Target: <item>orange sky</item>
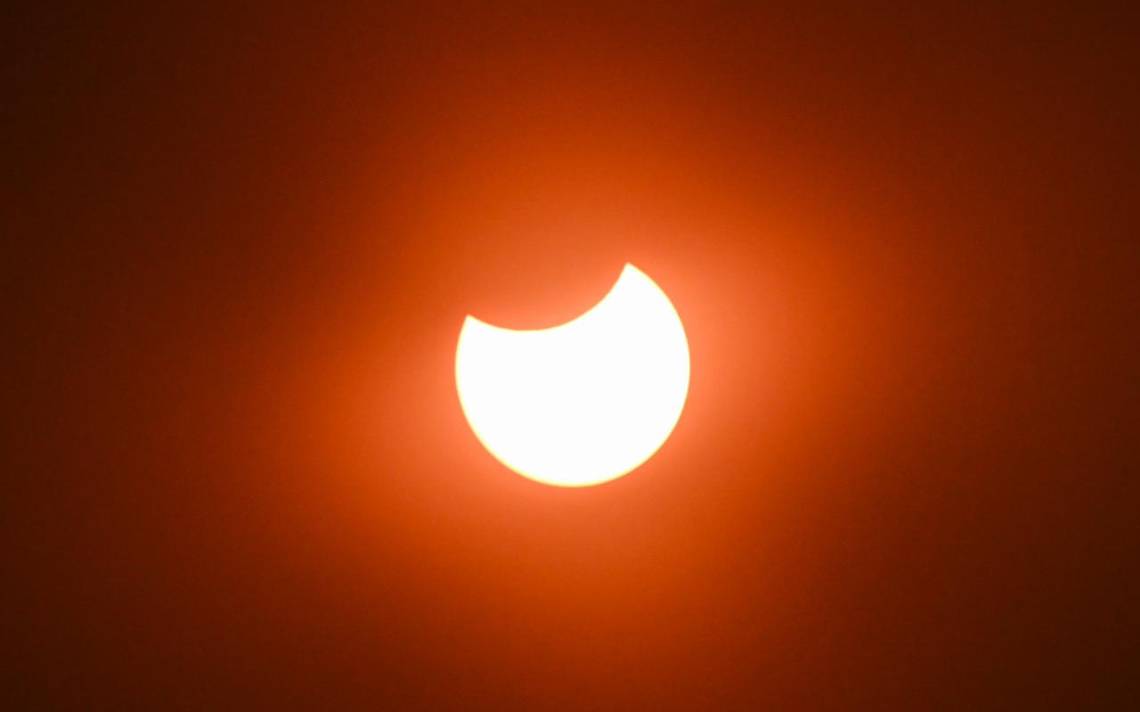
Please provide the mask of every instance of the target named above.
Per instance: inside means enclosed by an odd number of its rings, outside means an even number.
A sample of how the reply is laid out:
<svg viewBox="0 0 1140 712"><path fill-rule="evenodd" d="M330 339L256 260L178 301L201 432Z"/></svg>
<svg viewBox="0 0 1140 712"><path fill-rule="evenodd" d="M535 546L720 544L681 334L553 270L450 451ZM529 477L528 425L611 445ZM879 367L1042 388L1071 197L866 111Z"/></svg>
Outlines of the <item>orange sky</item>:
<svg viewBox="0 0 1140 712"><path fill-rule="evenodd" d="M480 709L901 709L1107 705L1122 689L1135 630L1133 437L1136 231L1134 25L1110 9L884 7L509 9L506 5L283 7L279 4L128 11L45 9L22 20L10 100L17 209L12 217L18 435L6 526L14 535L15 602L7 608L25 706L89 707ZM519 329L561 323L597 302L627 261L645 270L669 295L685 324L693 364L686 412L663 450L636 473L587 491L550 489L511 474L485 453L464 422L453 387L455 342L465 314Z"/></svg>

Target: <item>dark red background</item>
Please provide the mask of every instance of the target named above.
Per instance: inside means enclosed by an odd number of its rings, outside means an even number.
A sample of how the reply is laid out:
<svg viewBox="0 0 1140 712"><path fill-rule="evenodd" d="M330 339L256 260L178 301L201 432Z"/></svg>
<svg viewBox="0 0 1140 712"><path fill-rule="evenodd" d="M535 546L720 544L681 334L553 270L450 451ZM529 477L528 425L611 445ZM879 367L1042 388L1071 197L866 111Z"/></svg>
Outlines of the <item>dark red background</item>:
<svg viewBox="0 0 1140 712"><path fill-rule="evenodd" d="M735 709L1128 708L1138 650L1136 430L1137 108L1136 15L1104 7L975 9L908 3L750 10L704 2L681 7L516 9L505 4L310 8L266 4L183 9L42 8L5 19L5 252L11 443L4 496L6 697L18 708ZM546 488L508 473L483 451L462 420L451 380L455 340L464 314L519 327L560 323L599 299L629 260L669 292L687 327L693 359L691 397L673 438L647 465L621 480L581 492Z"/></svg>

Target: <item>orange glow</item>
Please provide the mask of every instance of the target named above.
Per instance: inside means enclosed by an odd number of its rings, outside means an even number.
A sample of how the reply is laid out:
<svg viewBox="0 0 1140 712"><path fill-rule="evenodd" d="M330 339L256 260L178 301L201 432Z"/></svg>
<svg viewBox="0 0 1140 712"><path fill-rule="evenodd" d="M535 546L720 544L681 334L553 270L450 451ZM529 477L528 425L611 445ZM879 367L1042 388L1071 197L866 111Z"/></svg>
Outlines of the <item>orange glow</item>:
<svg viewBox="0 0 1140 712"><path fill-rule="evenodd" d="M494 326L468 316L460 333L456 356L456 384L462 408L470 426L487 450L510 469L531 479L551 485L577 487L600 484L626 474L648 460L670 435L682 412L688 390L690 365L688 345L680 318L665 293L644 273L628 263L608 295L589 311L566 323L548 329L517 331Z"/></svg>

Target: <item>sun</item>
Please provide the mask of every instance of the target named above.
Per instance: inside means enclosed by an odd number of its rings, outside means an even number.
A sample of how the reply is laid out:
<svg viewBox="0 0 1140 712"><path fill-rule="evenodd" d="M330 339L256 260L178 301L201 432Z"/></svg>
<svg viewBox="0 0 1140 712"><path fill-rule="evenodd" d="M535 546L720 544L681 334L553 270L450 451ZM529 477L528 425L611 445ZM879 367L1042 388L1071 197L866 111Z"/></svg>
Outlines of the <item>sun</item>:
<svg viewBox="0 0 1140 712"><path fill-rule="evenodd" d="M460 332L456 353L455 375L459 400L468 423L483 446L506 467L532 480L561 487L585 487L613 480L637 468L656 453L674 429L686 402L690 375L690 357L686 335L678 313L660 287L633 265L627 264L609 293L589 311L564 324L540 330L512 330L494 326L468 315Z"/></svg>

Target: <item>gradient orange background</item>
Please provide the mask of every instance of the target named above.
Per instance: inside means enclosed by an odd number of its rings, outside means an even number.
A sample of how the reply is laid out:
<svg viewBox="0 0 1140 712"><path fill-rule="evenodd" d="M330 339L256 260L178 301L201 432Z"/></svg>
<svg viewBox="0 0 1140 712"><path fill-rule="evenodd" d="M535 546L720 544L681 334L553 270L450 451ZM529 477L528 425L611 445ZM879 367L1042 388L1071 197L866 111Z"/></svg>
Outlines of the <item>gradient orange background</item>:
<svg viewBox="0 0 1140 712"><path fill-rule="evenodd" d="M82 708L771 709L1087 708L1121 701L1137 651L1135 558L1136 98L1134 19L1105 9L880 7L520 9L501 4L378 9L365 4L337 9L252 6L169 11L42 10L13 24L13 260L15 446L5 510L13 599L4 612L18 703ZM685 323L693 359L689 403L670 441L639 471L602 487L569 492L511 475L483 450L465 424L453 388L454 345L465 314L517 329L564 322L603 296L627 260L645 270L669 295Z"/></svg>

